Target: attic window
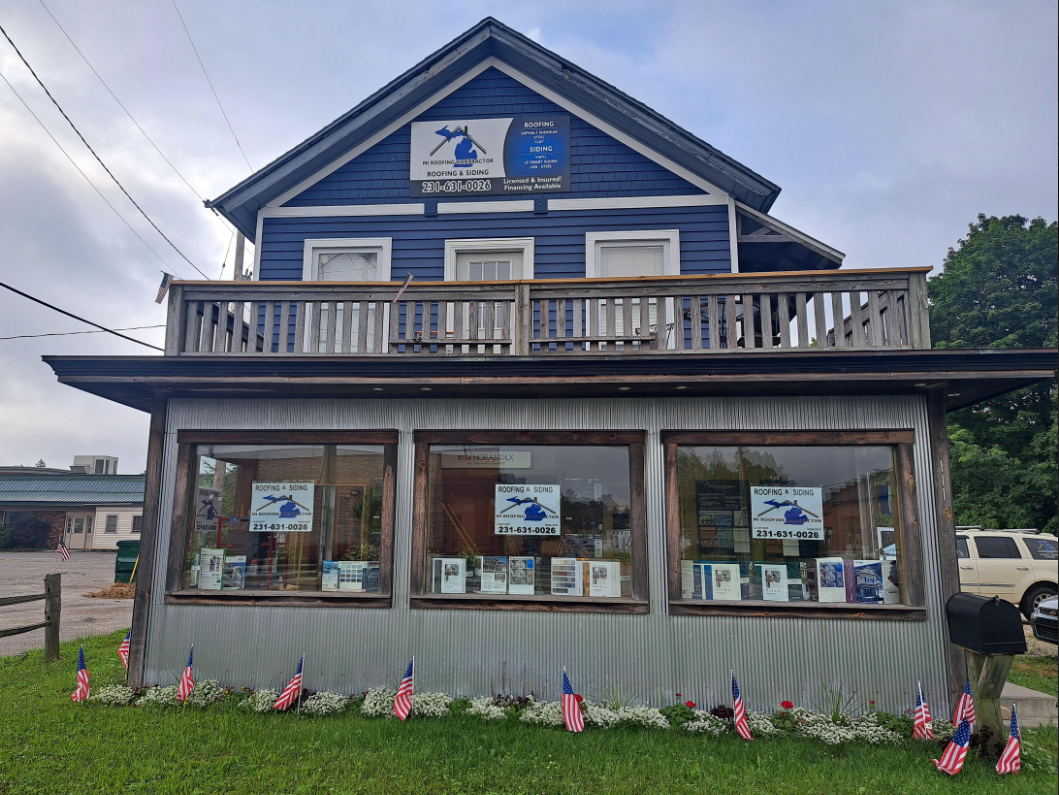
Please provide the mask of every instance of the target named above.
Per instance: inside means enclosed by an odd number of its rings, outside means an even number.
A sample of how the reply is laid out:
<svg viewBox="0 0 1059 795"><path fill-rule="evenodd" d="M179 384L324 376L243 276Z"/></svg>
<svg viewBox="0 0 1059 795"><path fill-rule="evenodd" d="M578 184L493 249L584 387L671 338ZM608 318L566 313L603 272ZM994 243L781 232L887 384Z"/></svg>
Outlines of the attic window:
<svg viewBox="0 0 1059 795"><path fill-rule="evenodd" d="M392 244L392 238L351 238L339 239L306 240L304 244L303 271L303 281L337 281L344 282L389 281Z"/></svg>

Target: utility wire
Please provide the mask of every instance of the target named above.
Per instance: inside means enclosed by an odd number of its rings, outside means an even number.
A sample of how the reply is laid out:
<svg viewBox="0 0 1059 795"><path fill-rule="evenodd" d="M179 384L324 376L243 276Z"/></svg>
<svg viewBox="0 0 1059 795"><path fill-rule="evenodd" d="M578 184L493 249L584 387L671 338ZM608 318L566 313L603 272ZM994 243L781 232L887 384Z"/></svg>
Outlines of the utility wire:
<svg viewBox="0 0 1059 795"><path fill-rule="evenodd" d="M106 204L115 214L158 259L168 269L173 271L182 278L177 270L166 262L158 253L113 205L52 134L47 127L4 75L0 72L0 76L49 137Z"/></svg>
<svg viewBox="0 0 1059 795"><path fill-rule="evenodd" d="M87 334L104 333L104 331L98 330L91 330L89 331L59 332L24 335L19 335L4 337L0 337L0 341L57 336L78 335ZM119 328L111 331L137 330L146 329L165 328L164 324L155 325Z"/></svg>
<svg viewBox="0 0 1059 795"><path fill-rule="evenodd" d="M172 0L172 2L182 26L192 47L197 59L211 89L220 110L247 165L251 172L255 171L253 167L250 163L225 111L206 69L184 20L177 4L176 0Z"/></svg>
<svg viewBox="0 0 1059 795"><path fill-rule="evenodd" d="M56 100L11 39L4 28L0 25L0 31L12 46L16 53L55 106L63 116L80 139L114 182L129 200L158 233L192 268L205 278L210 278L199 268L170 240L132 197L87 141L73 122Z"/></svg>
<svg viewBox="0 0 1059 795"><path fill-rule="evenodd" d="M19 290L5 283L0 282L0 286L21 296L67 316L92 326L102 331L109 333L126 340L160 351L164 352L164 349L159 347L125 335L89 320L83 318L60 308Z"/></svg>
<svg viewBox="0 0 1059 795"><path fill-rule="evenodd" d="M220 273L218 277L218 281L222 279L228 255L230 252L232 243L235 237L236 232L234 228L230 237L228 246L225 253L222 263Z"/></svg>

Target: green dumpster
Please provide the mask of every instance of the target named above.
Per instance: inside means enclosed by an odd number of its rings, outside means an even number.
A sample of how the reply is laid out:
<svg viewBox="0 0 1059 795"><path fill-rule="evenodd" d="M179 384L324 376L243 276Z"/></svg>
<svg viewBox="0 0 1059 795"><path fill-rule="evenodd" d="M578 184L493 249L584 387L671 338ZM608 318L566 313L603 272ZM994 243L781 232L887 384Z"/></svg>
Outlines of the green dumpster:
<svg viewBox="0 0 1059 795"><path fill-rule="evenodd" d="M140 548L140 540L123 540L117 542L117 555L115 565L115 583L129 583L132 576L138 560Z"/></svg>

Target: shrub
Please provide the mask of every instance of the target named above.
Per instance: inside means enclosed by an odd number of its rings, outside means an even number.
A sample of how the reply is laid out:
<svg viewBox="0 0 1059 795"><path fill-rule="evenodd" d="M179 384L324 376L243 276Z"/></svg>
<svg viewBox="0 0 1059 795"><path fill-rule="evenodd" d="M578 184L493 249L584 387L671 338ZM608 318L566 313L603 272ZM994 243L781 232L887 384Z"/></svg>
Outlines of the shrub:
<svg viewBox="0 0 1059 795"><path fill-rule="evenodd" d="M682 729L695 733L707 733L716 736L724 734L730 731L732 727L732 723L729 719L717 716L711 711L694 710L693 720L683 723Z"/></svg>
<svg viewBox="0 0 1059 795"><path fill-rule="evenodd" d="M302 703L302 711L312 716L322 716L341 713L349 706L349 699L345 696L337 693L322 691L312 695Z"/></svg>
<svg viewBox="0 0 1059 795"><path fill-rule="evenodd" d="M411 715L419 717L443 717L449 714L449 706L453 700L449 695L442 693L425 693L421 694L413 694ZM392 699L391 701L391 712L392 710Z"/></svg>
<svg viewBox="0 0 1059 795"><path fill-rule="evenodd" d="M520 721L532 724L556 726L564 726L561 702L534 702L524 709L520 715Z"/></svg>
<svg viewBox="0 0 1059 795"><path fill-rule="evenodd" d="M33 549L42 549L47 548L48 537L52 529L49 523L34 517L29 517L15 523L12 538L12 546L16 548Z"/></svg>
<svg viewBox="0 0 1059 795"><path fill-rule="evenodd" d="M363 703L361 707L361 713L368 717L390 717L394 715L393 706L396 691L388 688L381 687L370 690L365 694Z"/></svg>
<svg viewBox="0 0 1059 795"><path fill-rule="evenodd" d="M659 711L668 721L672 725L679 726L695 719L695 711L690 707L685 704L676 704L661 708Z"/></svg>
<svg viewBox="0 0 1059 795"><path fill-rule="evenodd" d="M216 680L205 680L195 683L185 702L187 705L199 707L203 709L220 700L225 694L225 690Z"/></svg>
<svg viewBox="0 0 1059 795"><path fill-rule="evenodd" d="M0 526L0 549L7 549L13 547L13 542L14 528L7 526Z"/></svg>
<svg viewBox="0 0 1059 795"><path fill-rule="evenodd" d="M262 689L253 692L250 697L240 703L240 707L248 709L258 713L265 713L273 710L273 706L280 695L278 691L270 689Z"/></svg>
<svg viewBox="0 0 1059 795"><path fill-rule="evenodd" d="M120 686L106 686L98 688L92 691L90 697L90 702L97 702L106 706L127 706L135 697L135 691L130 687Z"/></svg>
<svg viewBox="0 0 1059 795"><path fill-rule="evenodd" d="M496 705L494 699L486 697L472 700L469 707L465 710L465 714L482 718L486 720L500 720L506 718L509 714L507 709Z"/></svg>
<svg viewBox="0 0 1059 795"><path fill-rule="evenodd" d="M136 704L141 707L156 706L175 706L180 703L176 699L178 687L175 685L166 687L152 687L143 692Z"/></svg>

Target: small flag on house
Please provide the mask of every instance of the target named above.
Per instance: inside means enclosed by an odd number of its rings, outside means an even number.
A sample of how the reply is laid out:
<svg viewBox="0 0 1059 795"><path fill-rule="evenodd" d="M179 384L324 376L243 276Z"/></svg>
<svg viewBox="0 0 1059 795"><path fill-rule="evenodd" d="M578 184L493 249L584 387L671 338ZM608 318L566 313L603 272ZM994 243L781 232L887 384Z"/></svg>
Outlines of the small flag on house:
<svg viewBox="0 0 1059 795"><path fill-rule="evenodd" d="M178 701L185 701L191 693L194 686L193 669L193 643L189 652L188 661L178 687L176 697Z"/></svg>
<svg viewBox="0 0 1059 795"><path fill-rule="evenodd" d="M393 706L394 712L403 722L411 712L414 683L414 657L413 657L400 684L395 697Z"/></svg>
<svg viewBox="0 0 1059 795"><path fill-rule="evenodd" d="M163 274L161 283L159 287L155 302L161 304L167 294L174 277L170 273L162 272Z"/></svg>
<svg viewBox="0 0 1059 795"><path fill-rule="evenodd" d="M60 538L56 551L60 556L63 561L69 560L71 556L69 548L65 545L64 540Z"/></svg>
<svg viewBox="0 0 1059 795"><path fill-rule="evenodd" d="M396 304L399 299L403 293L408 287L414 279L414 275L409 272L407 275L406 279L390 303Z"/></svg>
<svg viewBox="0 0 1059 795"><path fill-rule="evenodd" d="M1015 704L1012 704L1010 726L1010 733L1009 738L996 767L998 773L1003 774L1018 773L1021 769L1020 738Z"/></svg>
<svg viewBox="0 0 1059 795"><path fill-rule="evenodd" d="M957 703L952 724L958 726L965 717L970 725L976 721L976 716L970 680L967 680L964 690Z"/></svg>
<svg viewBox="0 0 1059 795"><path fill-rule="evenodd" d="M118 655L122 662L125 669L128 670L130 653L131 629L130 629L121 643L118 649Z"/></svg>
<svg viewBox="0 0 1059 795"><path fill-rule="evenodd" d="M926 740L935 740L932 725L932 718L927 703L923 697L921 683L917 683L918 689L914 717L914 722L913 739Z"/></svg>
<svg viewBox="0 0 1059 795"><path fill-rule="evenodd" d="M581 699L573 690L564 667L562 679L562 712L564 724L568 731L578 733L584 731L584 722L580 707Z"/></svg>
<svg viewBox="0 0 1059 795"><path fill-rule="evenodd" d="M932 759L938 770L953 775L957 774L962 768L967 752L971 733L970 724L967 718L963 718L940 760Z"/></svg>
<svg viewBox="0 0 1059 795"><path fill-rule="evenodd" d="M739 735L745 740L754 740L749 727L748 722L740 690L736 679L733 672L732 679L732 688L734 707L735 728Z"/></svg>
<svg viewBox="0 0 1059 795"><path fill-rule="evenodd" d="M88 699L90 694L89 674L86 665L83 647L81 645L79 655L76 688L71 697L73 701L78 702Z"/></svg>
<svg viewBox="0 0 1059 795"><path fill-rule="evenodd" d="M280 695L273 707L278 710L286 710L300 698L302 687L302 677L304 658L304 653L299 661L298 667L295 675Z"/></svg>

